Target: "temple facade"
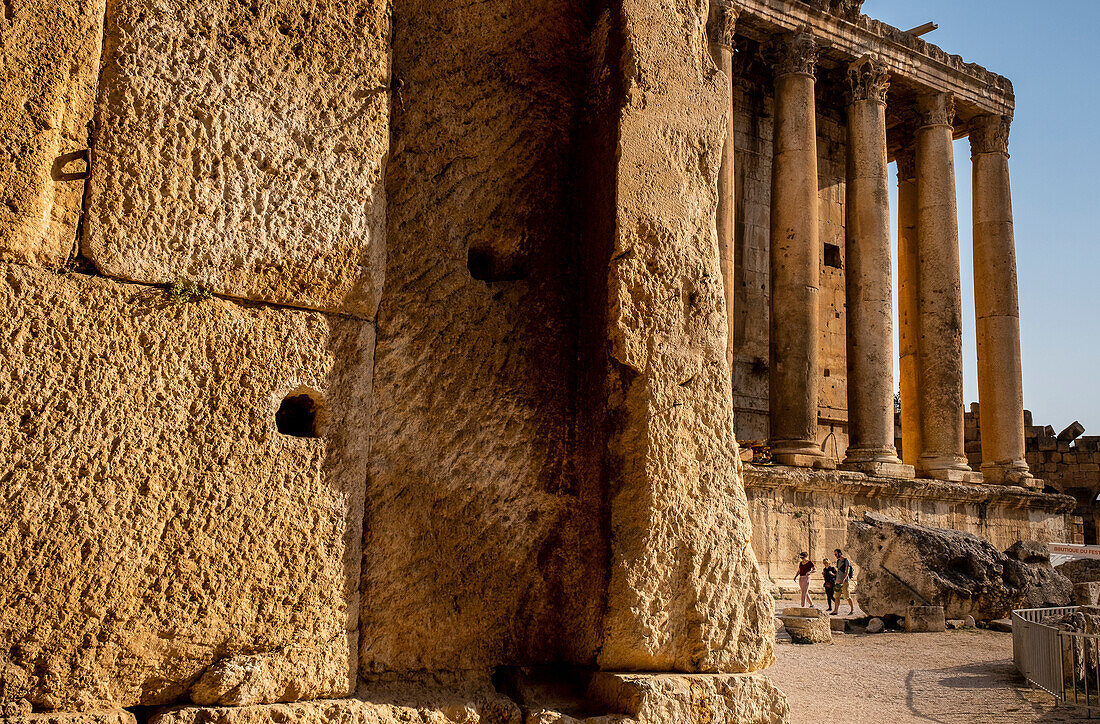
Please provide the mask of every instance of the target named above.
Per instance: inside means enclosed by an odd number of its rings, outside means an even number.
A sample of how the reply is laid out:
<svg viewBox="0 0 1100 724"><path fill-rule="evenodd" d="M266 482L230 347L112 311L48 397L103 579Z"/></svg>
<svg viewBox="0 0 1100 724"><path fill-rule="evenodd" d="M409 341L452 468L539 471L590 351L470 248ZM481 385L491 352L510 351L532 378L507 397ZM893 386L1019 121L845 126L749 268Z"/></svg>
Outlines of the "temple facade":
<svg viewBox="0 0 1100 724"><path fill-rule="evenodd" d="M712 13L713 54L732 80L732 122L727 133L717 221L730 321L727 353L732 367L736 437L756 458L745 466L757 553L775 580L785 580L799 550L830 551L845 544L846 520L867 510L978 532L1005 546L1021 538L1060 540L1066 536L1068 500L1043 494L1026 461L1017 284L1008 159L1009 132L1015 103L1011 81L942 51L918 37L924 27L908 33L861 15L859 2L795 2L748 0L718 5ZM979 392L984 421L979 465L968 463L964 422L961 274L974 274ZM961 270L953 141L969 137L972 157L974 269ZM900 390L901 446L895 445L895 390ZM894 380L895 334L902 375ZM891 183L897 183L898 208L890 208ZM898 290L892 288L892 263L897 260ZM893 295L898 299L898 329L893 324Z"/></svg>

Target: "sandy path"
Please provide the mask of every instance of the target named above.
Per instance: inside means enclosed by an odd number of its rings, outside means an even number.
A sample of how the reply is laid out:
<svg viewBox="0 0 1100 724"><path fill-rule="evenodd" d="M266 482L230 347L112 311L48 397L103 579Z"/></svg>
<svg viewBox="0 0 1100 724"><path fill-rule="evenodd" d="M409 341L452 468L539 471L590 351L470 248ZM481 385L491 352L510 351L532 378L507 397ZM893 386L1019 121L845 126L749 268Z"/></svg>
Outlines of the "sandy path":
<svg viewBox="0 0 1100 724"><path fill-rule="evenodd" d="M792 723L839 722L846 724L875 724L901 722L938 722L946 724L1086 721L1063 709L1054 711L1051 696L1028 690L1013 666L1011 635L980 630L925 634L886 633L877 635L855 634L836 635L832 645L801 646L787 643L777 645L776 664L765 672L788 695L792 710Z"/></svg>

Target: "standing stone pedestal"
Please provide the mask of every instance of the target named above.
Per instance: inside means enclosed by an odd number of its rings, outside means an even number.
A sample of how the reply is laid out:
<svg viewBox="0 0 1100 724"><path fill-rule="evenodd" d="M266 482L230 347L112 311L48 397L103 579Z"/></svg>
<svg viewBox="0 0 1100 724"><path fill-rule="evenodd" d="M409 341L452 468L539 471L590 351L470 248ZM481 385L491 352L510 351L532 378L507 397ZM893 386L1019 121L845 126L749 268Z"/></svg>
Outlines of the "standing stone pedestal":
<svg viewBox="0 0 1100 724"><path fill-rule="evenodd" d="M799 644L832 643L832 632L830 618L825 612L814 608L795 608L786 609L779 617L783 622L785 628L794 643Z"/></svg>
<svg viewBox="0 0 1100 724"><path fill-rule="evenodd" d="M943 606L909 606L906 613L905 628L907 632L946 632L945 612Z"/></svg>

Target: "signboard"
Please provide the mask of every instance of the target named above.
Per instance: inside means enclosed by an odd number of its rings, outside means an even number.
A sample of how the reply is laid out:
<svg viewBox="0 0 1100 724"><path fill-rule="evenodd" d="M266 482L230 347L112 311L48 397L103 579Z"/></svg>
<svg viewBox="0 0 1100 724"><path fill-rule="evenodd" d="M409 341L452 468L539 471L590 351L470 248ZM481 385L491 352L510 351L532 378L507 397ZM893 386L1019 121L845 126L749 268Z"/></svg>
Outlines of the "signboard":
<svg viewBox="0 0 1100 724"><path fill-rule="evenodd" d="M1051 563L1056 566L1069 560L1087 558L1100 559L1100 546L1092 545L1057 543L1047 543L1051 558Z"/></svg>

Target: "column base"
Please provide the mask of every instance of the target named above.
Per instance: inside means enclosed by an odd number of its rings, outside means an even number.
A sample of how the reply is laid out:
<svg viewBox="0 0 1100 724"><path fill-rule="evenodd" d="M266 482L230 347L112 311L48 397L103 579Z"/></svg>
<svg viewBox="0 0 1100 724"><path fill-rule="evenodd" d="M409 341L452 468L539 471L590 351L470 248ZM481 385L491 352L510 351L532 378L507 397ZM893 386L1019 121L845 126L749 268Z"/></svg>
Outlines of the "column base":
<svg viewBox="0 0 1100 724"><path fill-rule="evenodd" d="M982 474L974 471L970 468L965 457L957 455L941 454L927 454L919 457L916 466L916 470L919 477L950 482L979 483L983 482Z"/></svg>
<svg viewBox="0 0 1100 724"><path fill-rule="evenodd" d="M922 470L918 471L918 476L925 478L947 482L951 482L975 484L980 484L984 482L982 474L968 469L964 470L952 469L941 469L937 470Z"/></svg>
<svg viewBox="0 0 1100 724"><path fill-rule="evenodd" d="M1039 486L1025 461L1014 461L1010 463L983 463L981 469L985 482L995 484L1012 485L1027 488L1035 488Z"/></svg>
<svg viewBox="0 0 1100 724"><path fill-rule="evenodd" d="M840 470L859 472L878 477L913 479L916 475L914 466L904 464L899 461L895 462L867 461L846 461L840 465Z"/></svg>
<svg viewBox="0 0 1100 724"><path fill-rule="evenodd" d="M825 456L818 445L814 441L800 440L788 440L784 441L773 441L769 443L771 450L771 457L775 463L788 466L822 469L836 469L836 461Z"/></svg>

